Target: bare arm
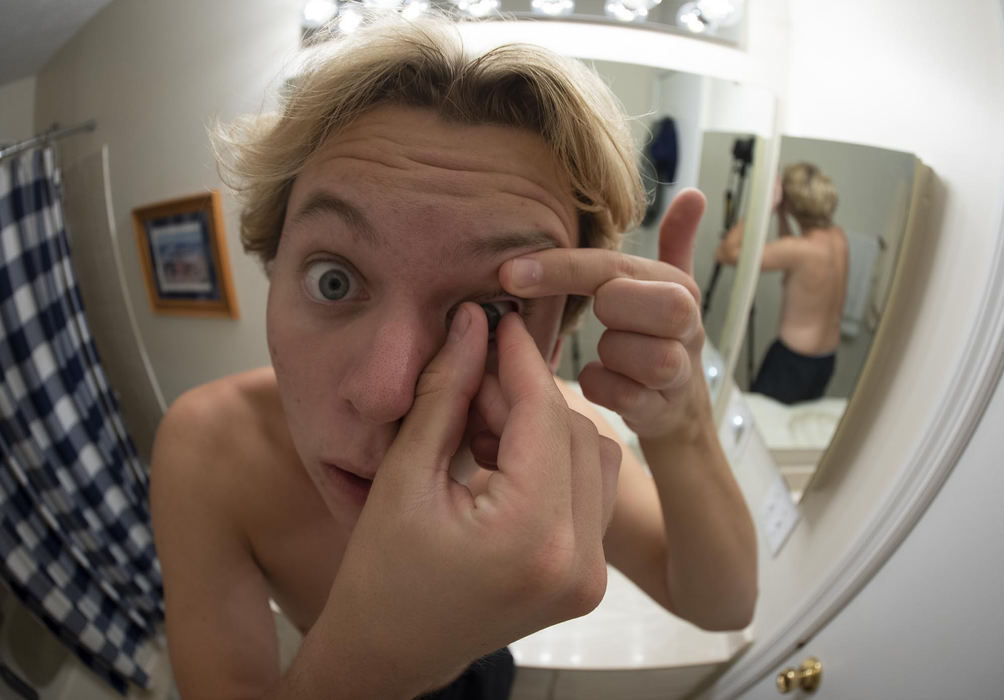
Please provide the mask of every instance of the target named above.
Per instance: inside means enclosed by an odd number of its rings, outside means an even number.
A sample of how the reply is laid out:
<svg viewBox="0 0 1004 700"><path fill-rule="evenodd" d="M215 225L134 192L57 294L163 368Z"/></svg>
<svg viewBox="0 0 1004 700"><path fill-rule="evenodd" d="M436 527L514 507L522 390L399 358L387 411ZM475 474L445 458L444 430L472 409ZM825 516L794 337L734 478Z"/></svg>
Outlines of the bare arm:
<svg viewBox="0 0 1004 700"><path fill-rule="evenodd" d="M786 208L783 199L778 205L776 209L778 228L778 237L783 238L792 236L792 234Z"/></svg>
<svg viewBox="0 0 1004 700"><path fill-rule="evenodd" d="M744 220L740 220L733 226L725 237L720 242L715 252L715 260L721 264L732 265L736 265L741 253L745 224Z"/></svg>
<svg viewBox="0 0 1004 700"><path fill-rule="evenodd" d="M685 190L671 204L661 226L659 260L646 260L609 251L556 249L523 256L537 260L542 267L529 285L517 284L507 262L499 273L504 288L519 296L545 296L561 293L594 295L594 314L607 327L597 348L600 361L587 364L578 379L587 399L617 412L637 434L655 480L644 481L630 459L625 460L613 519L605 541L606 556L669 610L706 629L743 628L752 617L757 590L756 539L752 519L719 444L700 362L704 335L698 302L700 291L692 278L694 239L704 200L700 193Z"/></svg>
<svg viewBox="0 0 1004 700"><path fill-rule="evenodd" d="M163 571L169 651L177 685L185 699L260 698L279 678L278 647L265 582L240 531L225 495L231 488L216 447L204 427L212 419L198 399L190 396L180 398L170 409L159 428L153 454L151 497L155 541Z"/></svg>

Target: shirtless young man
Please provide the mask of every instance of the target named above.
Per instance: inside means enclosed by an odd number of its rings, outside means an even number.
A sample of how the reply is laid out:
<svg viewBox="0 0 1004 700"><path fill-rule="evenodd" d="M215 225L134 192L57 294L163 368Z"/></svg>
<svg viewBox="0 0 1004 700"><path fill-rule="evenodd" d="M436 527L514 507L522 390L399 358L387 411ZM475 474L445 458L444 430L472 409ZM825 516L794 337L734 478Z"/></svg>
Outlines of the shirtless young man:
<svg viewBox="0 0 1004 700"><path fill-rule="evenodd" d="M761 270L784 270L781 314L777 338L768 351L750 390L789 404L822 397L834 369L836 351L839 345L842 313L845 300L848 274L848 244L844 231L833 223L832 216L837 204L837 193L830 179L815 166L807 163L795 163L787 166L783 173L776 209L778 216L778 238L767 243L764 247ZM716 252L716 260L724 264L736 264L741 249L745 222L740 221L721 242ZM786 215L790 213L800 227L800 236L792 236Z"/></svg>
<svg viewBox="0 0 1004 700"><path fill-rule="evenodd" d="M244 245L265 259L270 282L266 331L273 367L225 378L184 394L172 405L157 434L152 474L154 530L164 574L169 650L182 698L408 698L449 684L473 661L541 628L590 611L604 594L608 560L667 609L707 629L741 628L751 620L756 593L756 543L750 516L717 441L700 361L703 334L691 271L693 239L705 200L694 190L679 196L661 226L661 262L632 258L613 251L618 235L641 215L642 192L624 120L602 82L582 66L534 48L514 47L465 58L454 27L440 20L377 25L336 43L336 55L292 83L281 115L245 125L234 165L242 177ZM599 348L602 361L586 368L579 379L587 397L620 412L637 433L654 477L591 422L592 409L553 377L561 339L582 301L567 295L592 295L598 317L610 327ZM306 636L288 671L280 673L270 596ZM486 467L465 486L449 477L450 461L469 450Z"/></svg>

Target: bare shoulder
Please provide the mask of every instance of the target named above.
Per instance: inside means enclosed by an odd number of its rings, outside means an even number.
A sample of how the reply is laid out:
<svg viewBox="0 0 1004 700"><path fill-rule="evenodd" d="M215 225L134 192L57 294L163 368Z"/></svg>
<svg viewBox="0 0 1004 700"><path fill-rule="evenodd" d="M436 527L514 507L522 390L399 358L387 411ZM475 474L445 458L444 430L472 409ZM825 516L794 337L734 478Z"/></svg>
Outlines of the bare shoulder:
<svg viewBox="0 0 1004 700"><path fill-rule="evenodd" d="M259 427L272 424L271 418L276 411L281 411L274 371L267 367L225 377L191 389L174 401L165 416L158 432L158 440L162 432L170 436L180 433L188 440L200 443L211 449L220 449L226 447L226 440L219 439L242 434Z"/></svg>
<svg viewBox="0 0 1004 700"><path fill-rule="evenodd" d="M289 438L276 387L274 372L268 367L225 377L189 390L174 401L158 427L151 466L152 494L155 511L159 501L177 502L185 492L190 507L198 502L216 510L220 516L236 519L256 500L253 492L262 481L261 472L271 469L278 455L289 454Z"/></svg>
<svg viewBox="0 0 1004 700"><path fill-rule="evenodd" d="M155 542L163 570L168 643L176 680L184 698L246 697L258 694L277 679L276 644L266 581L257 563L248 527L263 500L261 474L266 473L271 456L268 437L262 431L269 421L269 413L279 410L271 370L257 370L218 380L188 391L173 402L157 431L151 468L151 506Z"/></svg>

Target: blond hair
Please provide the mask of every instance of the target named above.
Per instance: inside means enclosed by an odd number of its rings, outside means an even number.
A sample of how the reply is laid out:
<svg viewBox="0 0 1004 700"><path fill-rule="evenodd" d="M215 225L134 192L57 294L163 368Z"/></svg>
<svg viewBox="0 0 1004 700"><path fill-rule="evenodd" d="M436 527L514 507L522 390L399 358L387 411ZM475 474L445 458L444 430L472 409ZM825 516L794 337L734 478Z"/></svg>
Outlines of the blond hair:
<svg viewBox="0 0 1004 700"><path fill-rule="evenodd" d="M638 159L623 109L603 81L583 64L532 45L510 44L477 55L466 52L455 20L437 17L408 20L390 15L332 42L332 49L287 83L280 113L247 117L217 129L216 144L222 175L242 202L241 237L245 250L258 256L267 265L276 254L291 186L309 156L330 136L379 104L396 104L431 108L446 121L507 126L539 134L568 175L575 205L579 211L579 247L618 248L621 233L637 225L644 211L645 195L638 170ZM585 307L585 298L570 296L561 327L566 331Z"/></svg>
<svg viewBox="0 0 1004 700"><path fill-rule="evenodd" d="M815 165L804 162L790 164L784 168L782 181L783 199L787 209L802 228L825 228L833 225L832 216L837 206L838 200L837 191L831 180Z"/></svg>

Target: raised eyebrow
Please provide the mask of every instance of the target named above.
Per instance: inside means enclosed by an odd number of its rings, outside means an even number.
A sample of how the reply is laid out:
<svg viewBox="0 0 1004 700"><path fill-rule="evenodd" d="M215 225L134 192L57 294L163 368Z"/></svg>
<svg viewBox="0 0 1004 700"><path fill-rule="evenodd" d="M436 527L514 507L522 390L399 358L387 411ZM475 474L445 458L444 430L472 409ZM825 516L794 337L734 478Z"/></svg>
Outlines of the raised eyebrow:
<svg viewBox="0 0 1004 700"><path fill-rule="evenodd" d="M337 196L327 192L317 191L308 196L304 204L298 209L293 217L293 221L297 223L317 215L328 214L333 214L339 217L354 231L358 233L373 246L380 243L376 229L371 224L361 210L349 202Z"/></svg>

